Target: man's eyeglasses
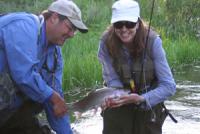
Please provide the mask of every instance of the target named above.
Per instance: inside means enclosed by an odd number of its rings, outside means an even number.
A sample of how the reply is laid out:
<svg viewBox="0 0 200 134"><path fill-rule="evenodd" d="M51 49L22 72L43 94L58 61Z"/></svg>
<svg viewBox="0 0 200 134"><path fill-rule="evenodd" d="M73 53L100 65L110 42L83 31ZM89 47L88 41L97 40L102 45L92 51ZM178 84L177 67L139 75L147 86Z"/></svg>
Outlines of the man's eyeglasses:
<svg viewBox="0 0 200 134"><path fill-rule="evenodd" d="M127 29L131 29L135 27L137 23L125 21L122 21L114 23L114 27L117 29L119 29L123 28L124 25Z"/></svg>
<svg viewBox="0 0 200 134"><path fill-rule="evenodd" d="M69 29L71 33L72 31L75 35L76 34L78 30L77 29L69 20L64 20L64 22Z"/></svg>

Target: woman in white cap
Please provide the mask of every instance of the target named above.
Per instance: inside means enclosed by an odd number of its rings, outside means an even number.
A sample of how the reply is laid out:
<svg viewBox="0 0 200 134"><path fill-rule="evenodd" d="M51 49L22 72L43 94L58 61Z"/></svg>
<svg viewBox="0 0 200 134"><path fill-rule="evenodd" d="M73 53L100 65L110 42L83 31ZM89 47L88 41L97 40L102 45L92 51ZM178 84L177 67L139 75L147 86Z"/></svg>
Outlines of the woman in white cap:
<svg viewBox="0 0 200 134"><path fill-rule="evenodd" d="M176 85L167 61L164 50L162 46L162 41L158 34L151 29L148 35L148 27L145 25L140 17L140 9L138 3L132 0L117 0L112 7L112 12L111 25L104 33L100 41L98 57L103 67L103 78L105 82L105 85L109 87L122 88L130 90L130 94L117 98L107 98L102 106L105 110L102 111L103 120L103 134L162 134L162 126L167 114L163 107L164 107L163 102L175 93L176 89ZM149 40L145 43L147 38Z"/></svg>

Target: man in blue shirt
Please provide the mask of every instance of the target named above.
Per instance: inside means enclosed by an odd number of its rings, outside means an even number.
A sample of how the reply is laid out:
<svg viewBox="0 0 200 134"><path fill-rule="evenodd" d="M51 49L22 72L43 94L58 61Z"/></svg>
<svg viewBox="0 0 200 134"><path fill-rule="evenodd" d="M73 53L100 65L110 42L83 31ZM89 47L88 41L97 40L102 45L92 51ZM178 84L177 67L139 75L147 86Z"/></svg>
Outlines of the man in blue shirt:
<svg viewBox="0 0 200 134"><path fill-rule="evenodd" d="M70 127L70 123L66 105L63 97L62 84L62 79L63 63L60 45L61 47L67 39L73 37L77 31L84 33L88 32L88 29L82 21L80 10L74 2L65 0L57 0L50 5L48 9L39 16L22 12L18 13L9 13L0 17L0 117L0 133L3 134L15 133L26 134L41 134L45 133L38 122L35 116L44 109L46 113L48 121L52 129L58 134L71 134L72 132Z"/></svg>

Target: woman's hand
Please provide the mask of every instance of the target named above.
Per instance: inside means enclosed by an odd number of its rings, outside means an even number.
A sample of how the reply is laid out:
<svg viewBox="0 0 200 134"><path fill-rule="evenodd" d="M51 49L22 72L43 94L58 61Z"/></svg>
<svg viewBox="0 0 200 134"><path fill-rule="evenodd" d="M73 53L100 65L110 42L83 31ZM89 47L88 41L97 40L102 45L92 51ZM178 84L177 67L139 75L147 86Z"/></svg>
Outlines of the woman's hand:
<svg viewBox="0 0 200 134"><path fill-rule="evenodd" d="M134 93L130 93L132 94L124 95L123 95L119 97L110 97L106 98L104 102L101 106L104 111L106 108L113 108L122 106L122 105L134 103L134 104L138 105L143 102L145 101L144 97Z"/></svg>

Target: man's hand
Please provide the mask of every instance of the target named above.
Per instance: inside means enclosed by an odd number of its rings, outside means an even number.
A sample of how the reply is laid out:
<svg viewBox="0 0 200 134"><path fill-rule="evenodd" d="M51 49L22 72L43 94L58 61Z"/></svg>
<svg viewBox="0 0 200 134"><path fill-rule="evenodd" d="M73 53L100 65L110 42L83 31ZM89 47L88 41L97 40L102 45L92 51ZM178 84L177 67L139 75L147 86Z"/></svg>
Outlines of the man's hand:
<svg viewBox="0 0 200 134"><path fill-rule="evenodd" d="M53 110L54 114L56 117L60 117L66 114L67 112L67 107L64 100L58 93L54 91L52 97L51 95L50 102L51 102L53 106Z"/></svg>

